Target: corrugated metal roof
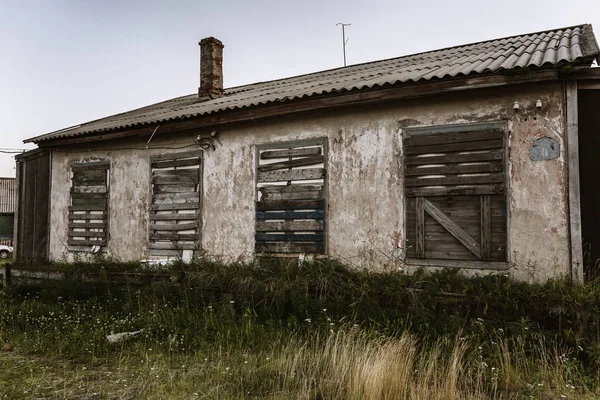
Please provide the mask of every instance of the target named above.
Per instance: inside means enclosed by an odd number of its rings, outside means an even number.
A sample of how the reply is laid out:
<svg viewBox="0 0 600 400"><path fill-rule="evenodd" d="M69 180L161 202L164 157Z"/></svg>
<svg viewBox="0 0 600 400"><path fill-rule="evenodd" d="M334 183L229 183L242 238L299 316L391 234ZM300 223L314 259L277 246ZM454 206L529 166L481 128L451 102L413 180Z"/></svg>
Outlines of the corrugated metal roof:
<svg viewBox="0 0 600 400"><path fill-rule="evenodd" d="M15 213L17 199L16 182L16 178L0 178L0 214L6 214Z"/></svg>
<svg viewBox="0 0 600 400"><path fill-rule="evenodd" d="M589 65L600 53L590 24L509 37L361 64L288 78L226 89L223 97L203 101L195 94L181 97L29 139L24 142L39 142L48 140L130 128L205 115L231 110L299 99L311 96L380 87L390 85L481 74L493 74L508 70L530 68L553 68L564 65Z"/></svg>

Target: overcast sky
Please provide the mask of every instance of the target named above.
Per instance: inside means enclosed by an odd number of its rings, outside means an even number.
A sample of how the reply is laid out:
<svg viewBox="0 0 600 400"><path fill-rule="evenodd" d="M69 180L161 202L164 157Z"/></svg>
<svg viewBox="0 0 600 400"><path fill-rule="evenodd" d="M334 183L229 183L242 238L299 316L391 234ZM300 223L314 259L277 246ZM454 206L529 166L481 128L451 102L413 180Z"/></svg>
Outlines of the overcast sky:
<svg viewBox="0 0 600 400"><path fill-rule="evenodd" d="M0 148L33 148L22 144L24 139L91 120L171 98L196 92L199 82L199 39L213 35L224 43L224 82L226 87L274 79L339 67L343 62L339 22L352 23L347 29L347 64L352 64L400 56L439 48L584 23L592 23L600 37L600 0L456 0L450 1L434 0L210 0L0 0L0 144ZM11 155L0 153L0 176L14 176L14 160Z"/></svg>

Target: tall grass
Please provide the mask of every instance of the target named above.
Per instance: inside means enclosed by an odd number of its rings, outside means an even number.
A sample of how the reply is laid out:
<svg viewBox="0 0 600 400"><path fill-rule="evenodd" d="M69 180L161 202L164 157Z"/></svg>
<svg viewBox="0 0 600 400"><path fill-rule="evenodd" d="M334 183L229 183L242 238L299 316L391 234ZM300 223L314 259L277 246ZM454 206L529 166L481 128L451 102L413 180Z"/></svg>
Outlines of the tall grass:
<svg viewBox="0 0 600 400"><path fill-rule="evenodd" d="M30 390L27 397L74 398L98 393L107 398L238 398L359 399L439 399L594 398L599 393L598 368L600 361L594 326L595 287L576 288L567 282L552 282L544 286L513 283L500 276L469 280L448 272L426 275L379 274L349 270L337 264L324 262L307 265L222 265L197 262L182 285L120 285L107 282L70 282L20 283L0 293L0 348L16 351L0 353L0 369L11 367L2 360L11 354L27 365L27 360L39 360L22 371L30 377L26 384L16 376L6 385L0 384L0 399ZM105 339L111 333L143 330L128 341L112 344ZM586 319L575 311L583 304L590 305Z"/></svg>

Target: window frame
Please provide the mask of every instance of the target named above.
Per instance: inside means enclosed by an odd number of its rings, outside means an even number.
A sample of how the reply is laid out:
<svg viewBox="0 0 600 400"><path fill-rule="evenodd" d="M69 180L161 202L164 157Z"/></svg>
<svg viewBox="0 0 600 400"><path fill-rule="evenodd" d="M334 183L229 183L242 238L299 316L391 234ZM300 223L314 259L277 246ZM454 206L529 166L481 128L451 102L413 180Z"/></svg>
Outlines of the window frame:
<svg viewBox="0 0 600 400"><path fill-rule="evenodd" d="M110 242L109 205L111 180L110 177L110 161L104 160L78 161L70 162L69 175L69 188L67 228L67 247L70 252L105 252ZM75 171L79 169L82 170L104 170L105 176L104 192L99 188L103 185L90 185L87 187L94 187L89 192L76 190L76 188L87 186L85 185L78 186L74 185ZM100 210L101 206L90 206L86 208L99 208L96 210L82 210L87 206L73 205L74 194L83 197L88 194L90 198L102 198L97 195L104 194L104 210ZM89 240L91 236L85 235L78 236L73 233L78 233L71 229L87 229L81 233L95 232L104 233L104 239L95 241ZM103 211L103 218L91 218L92 212ZM77 212L86 211L90 213L84 218L75 218ZM82 225L97 224L103 224L104 227L75 226ZM84 237L89 239L82 240L70 239L73 237ZM73 221L88 221L86 222L71 222ZM90 221L103 221L101 222L88 222ZM102 229L102 232L97 230Z"/></svg>
<svg viewBox="0 0 600 400"><path fill-rule="evenodd" d="M510 221L510 154L508 121L504 120L492 121L424 126L416 126L403 128L400 132L402 136L402 169L403 219L405 264L410 265L432 267L452 267L470 269L497 270L507 270L511 264ZM506 261L500 261L440 259L409 257L406 250L408 245L408 226L406 184L406 158L404 142L407 135L413 136L433 134L454 133L458 134L468 132L479 131L496 130L503 132L503 158L502 162L504 178L504 196L506 219L505 217L506 237Z"/></svg>
<svg viewBox="0 0 600 400"><path fill-rule="evenodd" d="M303 254L309 254L317 258L325 258L329 255L328 242L328 215L327 211L328 207L329 171L328 162L328 137L313 138L288 141L281 141L259 144L255 145L254 186L254 199L255 211L254 215L255 219L254 236L255 241L254 252L256 256L270 255L283 258L288 257L297 257ZM321 198L323 201L322 233L323 237L322 244L322 252L313 253L303 252L280 252L272 253L256 251L257 245L256 237L259 232L265 233L270 231L256 231L256 223L258 223L256 206L259 201L259 184L264 183L259 181L259 169L261 165L261 161L260 156L261 152L271 150L284 150L294 148L312 147L313 146L320 146L322 150L324 175L321 192ZM314 185L314 183L307 183L307 185ZM318 232L318 229L313 232Z"/></svg>
<svg viewBox="0 0 600 400"><path fill-rule="evenodd" d="M199 256L202 252L202 231L203 221L202 217L204 184L203 179L204 154L202 150L193 150L189 151L178 152L149 156L149 198L147 235L147 254L149 259L179 258L188 261L186 254L192 257ZM160 193L166 195L171 193L176 197L183 197L192 193L197 193L197 200L196 208L187 208L192 202L178 203L174 202L170 205L181 204L186 204L186 208L165 210L158 209L154 210L155 204L155 194L154 169L169 171L190 171L196 168L184 168L196 166L193 159L197 159L197 181L194 192L170 192ZM161 222L159 218L153 218L157 212L168 211L177 214L184 210L195 210L191 212L185 212L180 214L195 214L195 218L175 219L172 225L197 223L195 228L177 230L169 228L168 232L152 228L161 224L156 224L152 222ZM196 235L195 239L191 240L177 239L177 241L194 243L173 243L175 239L157 239L155 235L159 234L158 231L163 231L164 236L170 234L174 235ZM181 247L176 249L158 248L159 247L172 247L168 244ZM181 233L181 231L190 231L195 229L195 233ZM164 244L155 242L157 240L166 240ZM176 168L183 167L183 169L176 169L168 170L164 168ZM157 164L163 166L154 168Z"/></svg>

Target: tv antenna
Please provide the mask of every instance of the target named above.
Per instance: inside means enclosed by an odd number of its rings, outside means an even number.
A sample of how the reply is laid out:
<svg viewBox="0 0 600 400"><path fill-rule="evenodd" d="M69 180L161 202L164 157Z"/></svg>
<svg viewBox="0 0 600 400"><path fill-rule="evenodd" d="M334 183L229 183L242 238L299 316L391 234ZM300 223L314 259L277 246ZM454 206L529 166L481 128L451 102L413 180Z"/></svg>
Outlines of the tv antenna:
<svg viewBox="0 0 600 400"><path fill-rule="evenodd" d="M349 39L350 38L346 39L345 34L345 28L346 26L350 26L352 24L337 23L336 26L337 26L341 25L342 29L343 41L343 51L344 63L344 67L346 67L346 45Z"/></svg>

